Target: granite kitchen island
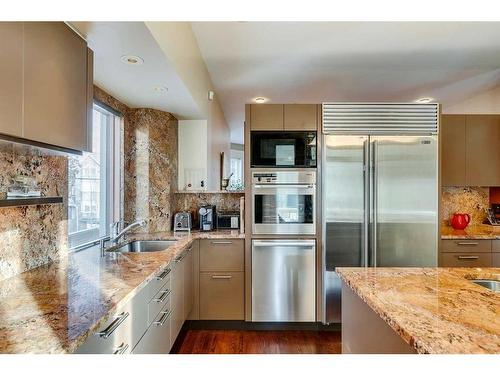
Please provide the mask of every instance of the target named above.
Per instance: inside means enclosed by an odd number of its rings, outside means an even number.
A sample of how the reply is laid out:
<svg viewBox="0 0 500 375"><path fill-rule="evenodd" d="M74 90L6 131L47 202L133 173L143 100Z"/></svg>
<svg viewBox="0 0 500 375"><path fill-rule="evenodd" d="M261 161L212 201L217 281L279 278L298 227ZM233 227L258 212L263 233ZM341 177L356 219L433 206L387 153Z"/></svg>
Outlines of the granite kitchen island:
<svg viewBox="0 0 500 375"><path fill-rule="evenodd" d="M447 354L455 353L500 354L500 294L475 284L471 280L481 279L500 280L500 268L340 268L336 270L342 281L342 353L414 353Z"/></svg>

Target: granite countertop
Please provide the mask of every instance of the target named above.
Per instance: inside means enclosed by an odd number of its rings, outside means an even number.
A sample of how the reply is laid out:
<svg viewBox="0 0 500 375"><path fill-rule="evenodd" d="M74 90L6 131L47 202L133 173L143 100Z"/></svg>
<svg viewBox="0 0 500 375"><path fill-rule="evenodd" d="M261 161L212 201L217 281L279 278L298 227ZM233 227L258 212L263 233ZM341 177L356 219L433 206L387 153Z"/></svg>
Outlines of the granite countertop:
<svg viewBox="0 0 500 375"><path fill-rule="evenodd" d="M104 322L135 295L163 268L179 255L196 239L239 239L245 237L237 231L221 231L219 232L195 232L172 235L172 232L134 235L129 239L177 239L176 243L164 251L145 253L108 253L102 258L98 247L71 254L68 257L7 279L0 282L0 353L72 353Z"/></svg>
<svg viewBox="0 0 500 375"><path fill-rule="evenodd" d="M449 226L441 226L441 239L500 239L500 226L497 227L489 225L484 224L482 225L470 226L463 230L456 230Z"/></svg>
<svg viewBox="0 0 500 375"><path fill-rule="evenodd" d="M398 334L419 353L495 353L500 354L500 295L469 281L480 278L500 280L500 268L337 268L337 272L342 280L363 300Z"/></svg>

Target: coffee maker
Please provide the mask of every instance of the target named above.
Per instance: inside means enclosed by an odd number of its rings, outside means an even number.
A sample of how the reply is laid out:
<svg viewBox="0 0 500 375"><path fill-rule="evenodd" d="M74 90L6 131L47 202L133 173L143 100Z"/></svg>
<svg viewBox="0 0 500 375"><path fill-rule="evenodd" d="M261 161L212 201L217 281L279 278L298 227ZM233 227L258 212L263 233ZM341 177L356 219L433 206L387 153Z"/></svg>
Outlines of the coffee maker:
<svg viewBox="0 0 500 375"><path fill-rule="evenodd" d="M205 205L200 207L198 212L199 214L200 231L210 231L214 229L215 229L216 219L216 206L214 205Z"/></svg>

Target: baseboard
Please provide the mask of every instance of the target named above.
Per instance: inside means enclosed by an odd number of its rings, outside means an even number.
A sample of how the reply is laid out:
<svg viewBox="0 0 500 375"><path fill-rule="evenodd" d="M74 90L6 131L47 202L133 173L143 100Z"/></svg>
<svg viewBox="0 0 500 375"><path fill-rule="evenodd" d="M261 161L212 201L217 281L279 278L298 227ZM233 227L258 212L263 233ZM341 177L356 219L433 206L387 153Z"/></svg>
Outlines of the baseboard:
<svg viewBox="0 0 500 375"><path fill-rule="evenodd" d="M286 330L297 330L320 331L341 331L341 323L334 323L327 325L325 325L319 322L310 322L305 323L301 322L254 322L225 320L189 320L184 323L183 330L265 330L269 331Z"/></svg>

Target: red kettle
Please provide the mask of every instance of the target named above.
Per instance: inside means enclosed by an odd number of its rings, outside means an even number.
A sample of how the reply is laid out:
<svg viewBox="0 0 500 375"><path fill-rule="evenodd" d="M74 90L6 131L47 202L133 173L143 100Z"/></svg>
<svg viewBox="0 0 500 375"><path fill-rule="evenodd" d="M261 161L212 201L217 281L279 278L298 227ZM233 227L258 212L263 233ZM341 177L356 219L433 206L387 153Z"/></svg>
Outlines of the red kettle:
<svg viewBox="0 0 500 375"><path fill-rule="evenodd" d="M468 214L454 213L450 221L451 225L454 229L461 230L465 229L469 223L470 221L470 215Z"/></svg>

